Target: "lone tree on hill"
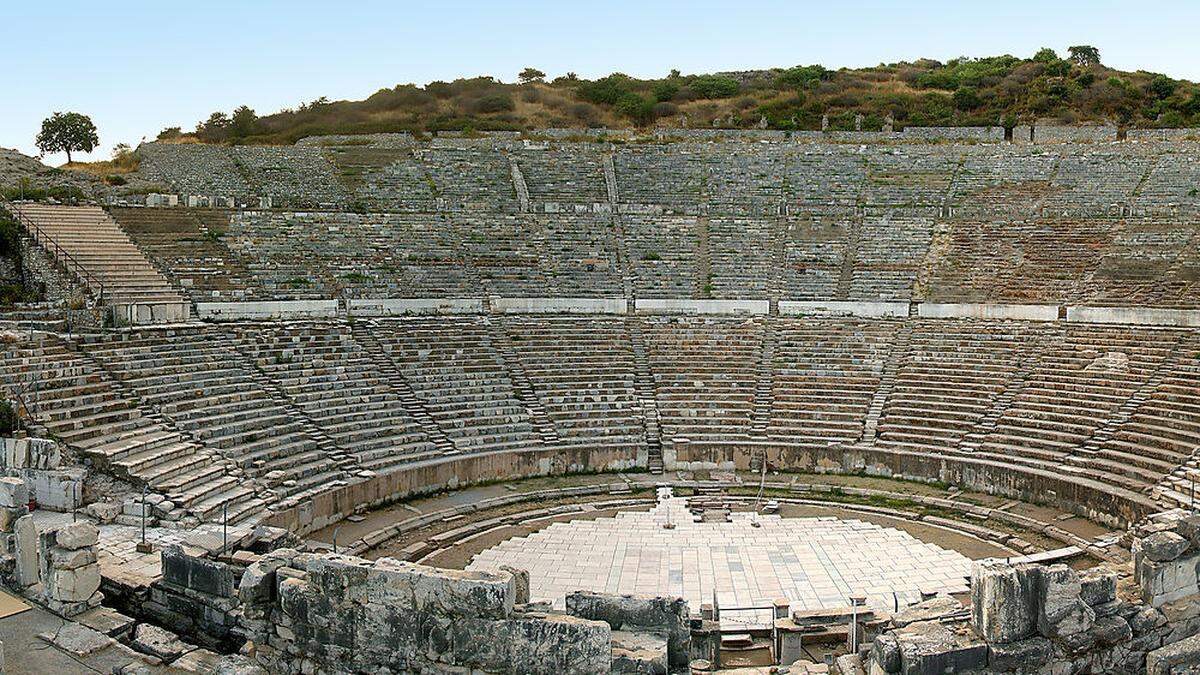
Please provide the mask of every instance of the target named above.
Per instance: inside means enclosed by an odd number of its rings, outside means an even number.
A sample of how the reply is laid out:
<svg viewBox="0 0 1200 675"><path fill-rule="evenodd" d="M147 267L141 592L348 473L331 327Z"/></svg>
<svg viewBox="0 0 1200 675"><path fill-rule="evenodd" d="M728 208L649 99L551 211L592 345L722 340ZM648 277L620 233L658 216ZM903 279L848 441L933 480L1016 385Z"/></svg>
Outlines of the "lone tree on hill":
<svg viewBox="0 0 1200 675"><path fill-rule="evenodd" d="M542 71L532 67L525 67L518 76L520 82L524 84L532 82L541 82L545 77L545 73Z"/></svg>
<svg viewBox="0 0 1200 675"><path fill-rule="evenodd" d="M1091 66L1100 64L1100 53L1097 47L1085 45L1077 45L1068 48L1070 60L1080 66Z"/></svg>
<svg viewBox="0 0 1200 675"><path fill-rule="evenodd" d="M43 121L42 128L35 141L35 145L44 153L66 152L68 163L72 161L71 152L76 151L91 152L99 143L96 126L88 116L75 112L61 113L57 112Z"/></svg>

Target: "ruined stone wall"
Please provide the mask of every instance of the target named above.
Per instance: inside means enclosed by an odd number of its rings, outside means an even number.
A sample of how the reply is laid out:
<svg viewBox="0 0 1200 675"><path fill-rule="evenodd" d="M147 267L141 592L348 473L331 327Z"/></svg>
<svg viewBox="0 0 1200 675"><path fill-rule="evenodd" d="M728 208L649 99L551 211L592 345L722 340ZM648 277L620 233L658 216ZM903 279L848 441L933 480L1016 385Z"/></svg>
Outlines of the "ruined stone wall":
<svg viewBox="0 0 1200 675"><path fill-rule="evenodd" d="M268 671L281 673L436 672L464 670L492 673L601 673L609 671L611 656L611 630L608 624L565 615L534 611L518 603L518 578L509 572L481 573L439 569L387 559L372 562L350 556L301 554L285 548L266 555L246 570L239 585L244 630L251 641L253 658Z"/></svg>
<svg viewBox="0 0 1200 675"><path fill-rule="evenodd" d="M833 473L860 473L897 478L944 482L965 488L1033 503L1050 503L1100 522L1121 527L1157 511L1157 505L1148 498L1134 492L1117 492L1100 483L1057 473L988 460L871 448L835 446L823 449L799 448L783 443L748 443L710 443L664 444L664 463L667 468L712 468L748 470L754 453L764 453L771 464L786 470Z"/></svg>
<svg viewBox="0 0 1200 675"><path fill-rule="evenodd" d="M973 572L970 621L926 620L899 627L875 639L869 659L872 673L922 673L978 671L993 673L1153 673L1163 675L1200 672L1200 594L1181 595L1197 586L1197 561L1169 568L1157 564L1181 559L1188 554L1198 518L1171 511L1141 523L1133 530L1135 565L1109 565L1078 571L1065 564L1012 564L998 559L979 563ZM1162 586L1169 575L1171 587Z"/></svg>
<svg viewBox="0 0 1200 675"><path fill-rule="evenodd" d="M647 597L628 595L616 595L583 591L578 591L565 596L566 612L573 616L605 622L614 630L635 629L659 634L666 638L670 667L685 667L690 659L690 636L688 603L680 597Z"/></svg>
<svg viewBox="0 0 1200 675"><path fill-rule="evenodd" d="M493 480L510 480L543 475L633 468L636 462L629 452L610 448L581 447L538 451L492 453L448 458L442 461L406 467L396 471L374 476L364 481L322 492L292 507L275 511L266 523L300 535L317 530L351 515L362 506L378 506L410 496L435 492Z"/></svg>

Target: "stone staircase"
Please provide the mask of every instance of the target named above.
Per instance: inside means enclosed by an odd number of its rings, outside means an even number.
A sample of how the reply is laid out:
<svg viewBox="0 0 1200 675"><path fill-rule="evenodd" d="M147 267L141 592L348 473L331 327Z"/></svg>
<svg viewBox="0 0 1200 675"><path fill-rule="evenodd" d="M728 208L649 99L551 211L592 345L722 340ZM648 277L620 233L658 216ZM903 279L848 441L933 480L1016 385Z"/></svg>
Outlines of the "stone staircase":
<svg viewBox="0 0 1200 675"><path fill-rule="evenodd" d="M751 424L751 434L755 439L765 440L774 404L774 379L775 365L774 360L777 341L774 328L774 321L768 319L763 327L762 348L760 358L758 375L755 388L752 419Z"/></svg>
<svg viewBox="0 0 1200 675"><path fill-rule="evenodd" d="M696 256L693 298L711 298L711 259L709 243L709 220L705 216L696 219Z"/></svg>
<svg viewBox="0 0 1200 675"><path fill-rule="evenodd" d="M857 257L857 252L861 227L860 228L861 218L857 218L848 227L844 254L839 272L834 299L844 301L849 299L853 278L853 273Z"/></svg>
<svg viewBox="0 0 1200 675"><path fill-rule="evenodd" d="M619 194L613 158L612 154L605 154L603 158L603 169L606 187L609 203L614 206L614 210L619 201Z"/></svg>
<svg viewBox="0 0 1200 675"><path fill-rule="evenodd" d="M536 392L513 346L512 341L504 325L494 319L490 326L489 334L491 345L497 355L497 359L502 369L508 373L516 397L529 412L531 424L546 445L556 446L561 444L561 439L544 406L537 396Z"/></svg>
<svg viewBox="0 0 1200 675"><path fill-rule="evenodd" d="M1008 384L994 399L986 414L963 436L956 449L961 452L974 452L978 450L988 435L995 430L1000 419L1007 413L1016 397L1025 387L1030 376L1040 368L1042 357L1046 351L1046 345L1053 340L1058 342L1062 337L1062 329L1054 329L1040 336L1027 352L1033 355L1020 359L1018 367Z"/></svg>
<svg viewBox="0 0 1200 675"><path fill-rule="evenodd" d="M515 158L511 157L508 158L511 177L520 208L521 213L528 213L531 209L531 201L528 187L521 170Z"/></svg>
<svg viewBox="0 0 1200 675"><path fill-rule="evenodd" d="M35 240L66 268L78 275L102 304L112 306L137 306L147 308L139 313L131 313L130 318L137 323L165 322L186 320L191 314L191 302L161 274L112 218L99 207L21 203L7 205L7 209L21 222Z"/></svg>
<svg viewBox="0 0 1200 675"><path fill-rule="evenodd" d="M635 373L634 385L642 410L642 418L644 426L648 451L648 469L653 474L663 474L662 439L655 390L655 382L650 368L648 356L640 319L630 318L627 323L634 357Z"/></svg>
<svg viewBox="0 0 1200 675"><path fill-rule="evenodd" d="M243 361L243 367L253 380L258 388L275 404L290 411L300 426L302 434L313 442L319 450L327 457L343 472L350 474L358 472L362 469L355 457L340 447L311 417L295 404L275 379L270 376L260 365L248 358ZM332 475L331 480L340 480L344 476Z"/></svg>
<svg viewBox="0 0 1200 675"><path fill-rule="evenodd" d="M1095 430L1093 434L1064 461L1067 465L1086 467L1092 465L1092 459L1099 455L1101 449L1138 411L1162 385L1171 364L1185 342L1192 342L1188 339L1177 337L1170 350L1147 380L1126 399L1122 403L1113 414L1107 417L1104 424Z"/></svg>
<svg viewBox="0 0 1200 675"><path fill-rule="evenodd" d="M396 392L407 414L419 424L429 439L442 454L451 455L458 454L457 446L447 435L426 407L424 403L416 394L411 385L384 349L375 334L378 327L377 322L360 320L353 323L352 332L354 339L367 353L371 359L378 367L381 378Z"/></svg>
<svg viewBox="0 0 1200 675"><path fill-rule="evenodd" d="M908 356L912 333L911 325L905 323L897 332L895 340L885 362L883 371L867 412L860 443L873 444L878 436L878 425L884 406L895 387L897 372Z"/></svg>

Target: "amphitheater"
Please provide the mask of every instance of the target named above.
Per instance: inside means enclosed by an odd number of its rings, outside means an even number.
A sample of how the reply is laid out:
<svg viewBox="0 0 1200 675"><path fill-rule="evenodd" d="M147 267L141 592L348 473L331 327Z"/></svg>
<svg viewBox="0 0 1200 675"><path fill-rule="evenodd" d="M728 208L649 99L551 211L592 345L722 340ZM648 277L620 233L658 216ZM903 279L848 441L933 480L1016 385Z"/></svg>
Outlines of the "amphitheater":
<svg viewBox="0 0 1200 675"><path fill-rule="evenodd" d="M1194 503L1200 451L1200 143L1185 131L1041 126L1035 129L908 129L902 132L699 131L327 136L280 148L143 143L130 189L98 187L88 204L17 201L1 204L21 226L26 267L47 292L47 302L0 311L0 392L21 419L0 457L0 574L16 613L0 616L8 672L391 672L1200 673L1200 522Z"/></svg>

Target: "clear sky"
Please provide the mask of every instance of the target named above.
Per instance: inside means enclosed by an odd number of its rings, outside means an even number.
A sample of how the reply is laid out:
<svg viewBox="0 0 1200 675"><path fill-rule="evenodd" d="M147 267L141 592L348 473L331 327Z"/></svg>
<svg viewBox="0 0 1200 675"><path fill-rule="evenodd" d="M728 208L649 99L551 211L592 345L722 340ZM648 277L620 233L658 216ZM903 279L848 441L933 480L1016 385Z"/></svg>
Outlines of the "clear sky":
<svg viewBox="0 0 1200 675"><path fill-rule="evenodd" d="M1063 53L1070 44L1092 44L1100 49L1104 64L1123 69L1142 69L1200 81L1200 2L1025 1L782 1L692 0L685 2L645 0L414 3L394 1L208 0L204 2L44 0L37 2L5 2L0 19L0 145L36 155L32 142L44 117L55 111L75 110L93 117L103 146L90 157L105 160L116 142L135 144L171 125L191 129L211 112L247 104L262 115L324 96L334 100L362 98L383 87L486 74L511 82L525 65L537 67L552 77L571 71L589 78L619 71L636 76L662 76L674 67L688 73L819 63L828 67L861 66L927 57L939 59L1008 53L1027 57L1044 45Z"/></svg>

